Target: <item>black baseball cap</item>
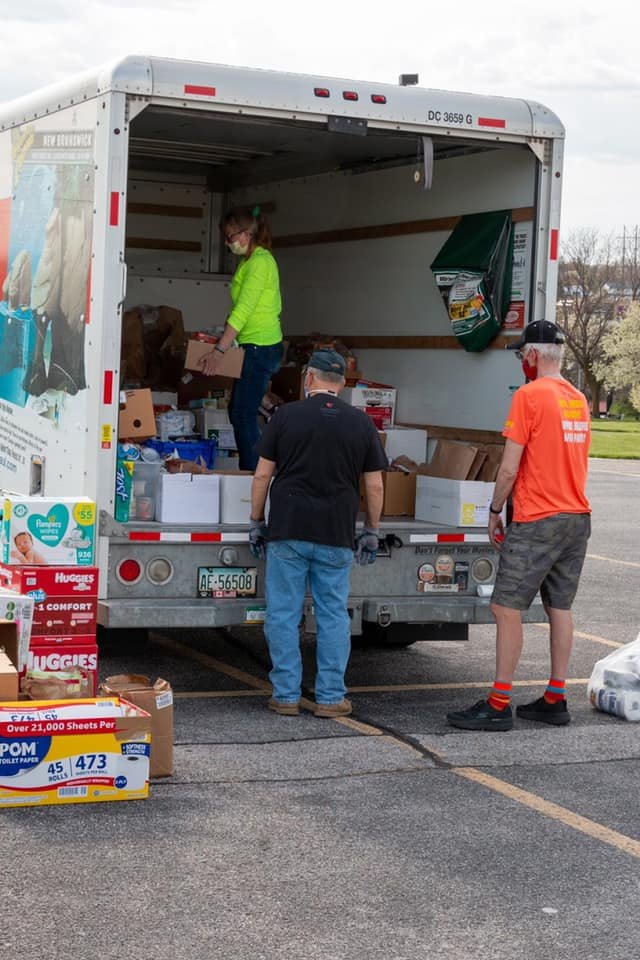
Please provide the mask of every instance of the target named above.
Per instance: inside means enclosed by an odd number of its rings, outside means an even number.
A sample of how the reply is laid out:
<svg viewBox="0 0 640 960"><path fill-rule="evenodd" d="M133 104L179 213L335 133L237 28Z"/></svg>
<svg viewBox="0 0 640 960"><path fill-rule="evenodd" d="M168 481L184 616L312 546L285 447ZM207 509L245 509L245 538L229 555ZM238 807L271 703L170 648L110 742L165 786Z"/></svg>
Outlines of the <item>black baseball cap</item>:
<svg viewBox="0 0 640 960"><path fill-rule="evenodd" d="M565 341L565 336L563 332L557 325L552 322L544 320L530 322L525 328L522 337L516 341L508 343L505 349L512 350L521 348L527 344L533 345L542 343L555 344L563 344Z"/></svg>
<svg viewBox="0 0 640 960"><path fill-rule="evenodd" d="M336 351L332 349L318 349L312 353L307 366L318 371L328 372L344 376L346 365L344 358Z"/></svg>

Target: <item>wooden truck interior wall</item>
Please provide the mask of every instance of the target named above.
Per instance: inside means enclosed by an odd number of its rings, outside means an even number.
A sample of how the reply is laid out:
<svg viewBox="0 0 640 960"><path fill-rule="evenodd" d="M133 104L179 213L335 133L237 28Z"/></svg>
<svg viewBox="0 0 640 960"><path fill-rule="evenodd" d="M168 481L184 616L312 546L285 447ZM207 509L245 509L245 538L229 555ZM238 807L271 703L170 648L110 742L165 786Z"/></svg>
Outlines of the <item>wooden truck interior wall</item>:
<svg viewBox="0 0 640 960"><path fill-rule="evenodd" d="M132 125L127 224L128 305L162 302L182 308L188 330L223 323L228 305L228 282L235 263L221 248L218 223L222 209L237 203L262 204L269 212L281 274L284 336L304 335L312 331L333 334L352 344L364 376L398 386L398 421L489 430L500 429L512 387L521 381L516 362L507 365L501 349L489 349L475 356L452 344L450 324L429 267L459 215L509 207L521 221L532 220L535 199L536 161L531 151L515 146L478 150L448 141L445 153L437 147L432 188L427 192L414 182L416 136L355 137L277 124L192 119L193 127L182 131L175 117L144 112ZM379 160L366 162L374 143ZM188 149L178 149L185 135Z"/></svg>

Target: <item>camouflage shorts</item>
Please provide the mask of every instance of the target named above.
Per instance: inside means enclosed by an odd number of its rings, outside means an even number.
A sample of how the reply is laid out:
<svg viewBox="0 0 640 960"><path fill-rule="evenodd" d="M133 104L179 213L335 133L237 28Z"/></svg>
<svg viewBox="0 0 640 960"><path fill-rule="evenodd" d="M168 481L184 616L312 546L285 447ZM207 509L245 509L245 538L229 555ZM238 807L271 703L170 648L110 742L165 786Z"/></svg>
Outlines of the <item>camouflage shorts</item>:
<svg viewBox="0 0 640 960"><path fill-rule="evenodd" d="M575 597L591 531L590 514L559 514L539 520L523 523L512 523L508 528L501 550L492 602L512 609L527 610L539 589L545 605L556 609L569 610Z"/></svg>

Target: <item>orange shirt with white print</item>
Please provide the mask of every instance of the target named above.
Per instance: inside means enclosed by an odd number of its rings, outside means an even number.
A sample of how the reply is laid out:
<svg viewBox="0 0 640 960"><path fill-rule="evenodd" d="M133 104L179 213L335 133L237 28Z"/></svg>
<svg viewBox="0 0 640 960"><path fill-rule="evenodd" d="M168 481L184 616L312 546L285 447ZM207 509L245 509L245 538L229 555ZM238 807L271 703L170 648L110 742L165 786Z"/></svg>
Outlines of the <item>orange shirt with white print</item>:
<svg viewBox="0 0 640 960"><path fill-rule="evenodd" d="M591 508L585 492L591 434L589 410L585 396L565 380L549 377L542 377L517 389L502 434L524 448L513 490L513 521L528 522L561 513L591 513Z"/></svg>

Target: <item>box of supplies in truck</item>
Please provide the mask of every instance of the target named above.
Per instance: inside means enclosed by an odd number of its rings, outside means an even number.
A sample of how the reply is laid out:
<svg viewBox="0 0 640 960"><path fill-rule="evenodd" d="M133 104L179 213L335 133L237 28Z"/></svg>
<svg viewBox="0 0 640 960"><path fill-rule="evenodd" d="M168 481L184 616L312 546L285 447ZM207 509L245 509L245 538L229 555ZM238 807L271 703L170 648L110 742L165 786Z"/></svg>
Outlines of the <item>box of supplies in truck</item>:
<svg viewBox="0 0 640 960"><path fill-rule="evenodd" d="M438 438L496 447L513 390L523 382L519 367L503 347L528 321L554 317L564 130L556 115L537 102L158 58L128 57L110 66L39 91L0 108L0 319L3 347L0 365L0 488L28 499L84 498L96 504L95 563L100 569L99 622L106 628L216 627L261 622L264 570L249 554L247 523L217 523L217 517L190 512L188 521L165 522L132 470L121 471L133 509L116 511L119 417L128 390L151 389L157 397L176 396L181 407L225 409L231 384L183 369L187 342L194 334L221 328L228 313L234 263L218 226L227 209L239 204L258 205L269 214L280 275L283 331L292 349L305 340L338 338L354 355L349 397L376 403L380 425L426 431L431 455ZM485 529L402 517L382 520L379 559L371 568L353 570L350 605L353 632L396 645L420 638L464 637L469 624L490 622L489 596L498 563ZM424 590L428 569L462 571L459 576L441 576L438 590ZM216 469L236 469L233 449L217 449ZM128 448L158 462L142 441ZM526 617L543 619L542 607L535 603ZM186 470L205 469L196 455ZM197 440L181 437L181 451Z"/></svg>

